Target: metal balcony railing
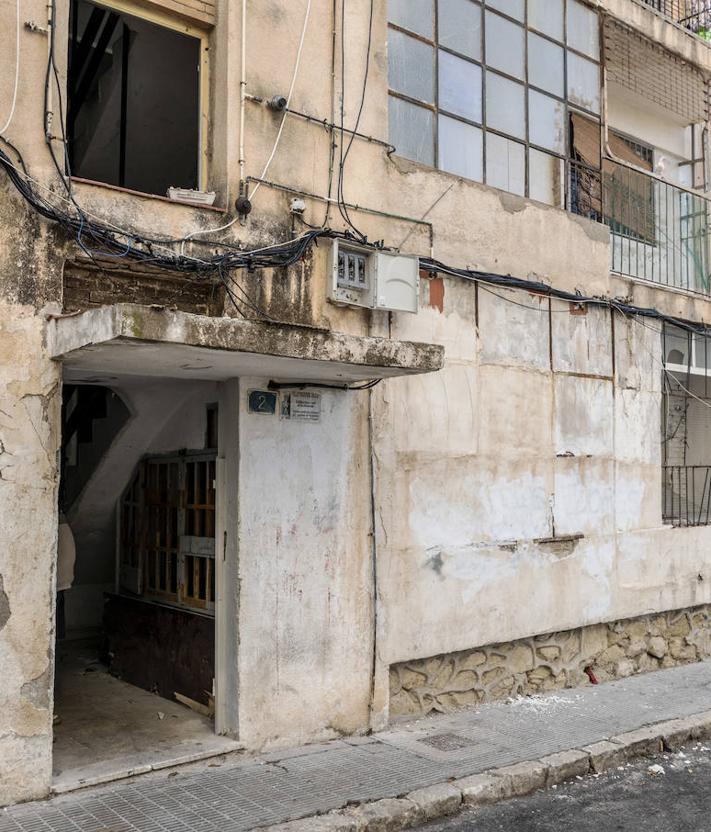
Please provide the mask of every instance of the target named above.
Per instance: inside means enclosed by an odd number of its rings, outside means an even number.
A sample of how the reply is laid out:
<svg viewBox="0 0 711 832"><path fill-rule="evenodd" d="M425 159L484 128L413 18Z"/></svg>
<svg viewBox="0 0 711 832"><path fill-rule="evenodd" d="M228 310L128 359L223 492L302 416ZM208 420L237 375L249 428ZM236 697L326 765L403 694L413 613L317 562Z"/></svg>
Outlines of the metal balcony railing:
<svg viewBox="0 0 711 832"><path fill-rule="evenodd" d="M655 9L674 22L684 27L704 40L711 41L711 2L707 0L641 0L647 5Z"/></svg>
<svg viewBox="0 0 711 832"><path fill-rule="evenodd" d="M662 466L663 486L663 522L676 526L694 526L709 525L711 521L711 466L695 466Z"/></svg>
<svg viewBox="0 0 711 832"><path fill-rule="evenodd" d="M711 295L709 280L709 215L707 198L693 191L668 183L629 166L605 159L601 171L591 168L585 164L571 161L569 165L569 207L572 212L608 225L611 231L611 271L668 286Z"/></svg>

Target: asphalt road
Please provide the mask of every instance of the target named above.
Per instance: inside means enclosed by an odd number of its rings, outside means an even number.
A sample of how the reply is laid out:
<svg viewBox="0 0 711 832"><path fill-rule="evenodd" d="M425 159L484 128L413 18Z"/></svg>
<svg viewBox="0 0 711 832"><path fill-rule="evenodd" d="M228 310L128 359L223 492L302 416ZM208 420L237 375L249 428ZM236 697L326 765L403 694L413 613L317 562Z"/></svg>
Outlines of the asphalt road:
<svg viewBox="0 0 711 832"><path fill-rule="evenodd" d="M707 744L693 743L683 749L680 754L668 754L634 763L599 776L589 776L528 797L504 802L493 806L466 812L448 820L432 823L420 828L420 832L564 832L674 832L711 832L711 741ZM656 765L661 766L664 773L652 769Z"/></svg>

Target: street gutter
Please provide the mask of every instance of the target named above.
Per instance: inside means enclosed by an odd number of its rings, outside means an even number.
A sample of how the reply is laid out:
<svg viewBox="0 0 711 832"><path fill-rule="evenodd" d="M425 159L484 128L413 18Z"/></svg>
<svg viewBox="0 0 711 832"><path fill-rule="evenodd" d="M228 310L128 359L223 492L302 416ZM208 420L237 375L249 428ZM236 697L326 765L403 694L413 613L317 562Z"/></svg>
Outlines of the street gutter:
<svg viewBox="0 0 711 832"><path fill-rule="evenodd" d="M394 832L415 827L469 809L551 788L572 779L616 768L637 757L651 756L664 751L676 752L688 741L711 737L711 709L688 717L655 723L593 744L560 752L537 759L490 770L460 779L454 779L416 790L394 798L387 798L267 827L258 827L264 832Z"/></svg>

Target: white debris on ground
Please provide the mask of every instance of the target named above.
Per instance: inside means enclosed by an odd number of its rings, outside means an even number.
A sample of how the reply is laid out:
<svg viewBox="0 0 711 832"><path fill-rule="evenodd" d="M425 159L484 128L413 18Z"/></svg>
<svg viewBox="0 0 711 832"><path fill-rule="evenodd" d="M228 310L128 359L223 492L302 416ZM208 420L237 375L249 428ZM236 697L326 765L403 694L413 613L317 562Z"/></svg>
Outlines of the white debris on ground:
<svg viewBox="0 0 711 832"><path fill-rule="evenodd" d="M578 775L559 785L550 786L550 797L555 801L567 801L574 800L574 792L570 789L595 790L602 781L628 781L641 786L644 782L673 773L693 774L697 766L707 762L711 747L698 742L693 745L687 745L675 752L669 752L658 755L659 763L644 762L640 760L630 761L601 773L593 773L583 776Z"/></svg>
<svg viewBox="0 0 711 832"><path fill-rule="evenodd" d="M571 799L568 789L574 786L584 790L596 788L596 781L602 780L623 781L631 776L640 786L644 780L664 776L668 773L684 773L691 774L696 770L696 766L707 760L711 747L698 742L694 745L688 745L675 752L669 752L658 755L659 763L646 764L638 760L625 763L602 773L594 773L583 776L577 776L560 785L564 792L555 792L556 786L551 787L554 791L551 797L555 800L564 800Z"/></svg>
<svg viewBox="0 0 711 832"><path fill-rule="evenodd" d="M579 701L583 698L580 694L571 694L564 696L553 694L548 694L544 695L537 695L513 697L505 700L505 704L509 707L515 707L538 713L546 713L562 706L568 706Z"/></svg>

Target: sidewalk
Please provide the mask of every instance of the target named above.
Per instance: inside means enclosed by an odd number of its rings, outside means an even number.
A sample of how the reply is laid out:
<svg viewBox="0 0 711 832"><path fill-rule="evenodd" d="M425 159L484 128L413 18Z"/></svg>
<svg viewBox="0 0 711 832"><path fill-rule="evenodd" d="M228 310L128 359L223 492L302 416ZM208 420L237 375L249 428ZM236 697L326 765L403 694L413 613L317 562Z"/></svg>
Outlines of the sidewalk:
<svg viewBox="0 0 711 832"><path fill-rule="evenodd" d="M473 803L539 788L602 765L660 747L662 736L676 743L711 731L711 661L660 671L602 685L564 691L416 721L373 736L346 739L258 756L231 755L216 761L146 775L130 781L75 792L51 799L0 810L0 832L237 832L272 825L361 803L397 797L438 783L443 786L413 796L294 825L293 829L395 829L456 809L462 801ZM684 719L652 730L637 730L659 723ZM494 776L470 777L495 769ZM615 742L589 747L608 739ZM514 765L534 760L536 765ZM398 814L399 820L385 820Z"/></svg>

